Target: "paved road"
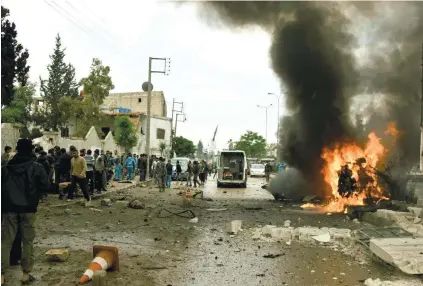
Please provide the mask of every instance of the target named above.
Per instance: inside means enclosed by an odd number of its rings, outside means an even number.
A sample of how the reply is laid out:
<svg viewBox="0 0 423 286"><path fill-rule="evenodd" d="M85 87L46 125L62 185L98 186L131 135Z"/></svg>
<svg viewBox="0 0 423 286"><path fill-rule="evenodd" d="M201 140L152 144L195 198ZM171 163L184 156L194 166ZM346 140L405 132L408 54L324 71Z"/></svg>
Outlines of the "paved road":
<svg viewBox="0 0 423 286"><path fill-rule="evenodd" d="M247 183L247 188L231 187L217 188L217 184L216 179L209 177L208 181L203 189L204 198L208 199L219 200L274 200L274 197L266 190L261 188L262 185L266 183L265 178L253 178L249 177Z"/></svg>

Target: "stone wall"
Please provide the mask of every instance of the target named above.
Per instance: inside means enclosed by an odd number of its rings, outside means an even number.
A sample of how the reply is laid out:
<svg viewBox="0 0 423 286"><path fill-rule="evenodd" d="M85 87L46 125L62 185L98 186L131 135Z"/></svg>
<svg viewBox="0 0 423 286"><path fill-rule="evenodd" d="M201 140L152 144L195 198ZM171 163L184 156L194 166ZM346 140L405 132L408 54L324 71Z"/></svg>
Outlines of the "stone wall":
<svg viewBox="0 0 423 286"><path fill-rule="evenodd" d="M1 146L2 150L1 153L3 153L4 149L5 146L9 146L15 149L16 145L17 142L20 137L20 134L19 127L14 125L15 124L7 123L2 123L1 126Z"/></svg>

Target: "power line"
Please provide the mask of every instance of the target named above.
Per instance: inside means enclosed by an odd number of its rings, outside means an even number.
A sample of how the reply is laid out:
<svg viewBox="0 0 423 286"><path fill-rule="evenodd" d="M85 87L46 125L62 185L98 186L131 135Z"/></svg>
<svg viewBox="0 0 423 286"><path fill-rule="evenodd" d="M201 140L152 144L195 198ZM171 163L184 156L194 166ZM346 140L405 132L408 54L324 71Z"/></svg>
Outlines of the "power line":
<svg viewBox="0 0 423 286"><path fill-rule="evenodd" d="M88 35L89 36L91 36L86 30L77 23L71 19L69 18L64 14L60 11L54 7L49 3L45 0L44 1L44 2L59 14L65 18L70 22L80 29L82 31Z"/></svg>
<svg viewBox="0 0 423 286"><path fill-rule="evenodd" d="M97 23L95 23L92 19L91 21L91 16L90 18L88 14L88 18L87 16L86 19L92 23L94 27L97 26L102 30L105 35L109 37L113 40L114 37L108 33L109 32L102 27L104 26L102 26ZM76 13L83 14L83 12L82 12L69 2L70 1L65 0L65 1L69 7L71 7ZM83 18L85 19L85 17Z"/></svg>
<svg viewBox="0 0 423 286"><path fill-rule="evenodd" d="M79 19L67 11L67 9L66 9L53 0L51 0L53 5L54 5L67 15L69 17L79 24L80 24L91 33L91 35L92 37L94 33L95 35L95 31L94 31L89 27L85 25L84 26L84 22L79 20Z"/></svg>

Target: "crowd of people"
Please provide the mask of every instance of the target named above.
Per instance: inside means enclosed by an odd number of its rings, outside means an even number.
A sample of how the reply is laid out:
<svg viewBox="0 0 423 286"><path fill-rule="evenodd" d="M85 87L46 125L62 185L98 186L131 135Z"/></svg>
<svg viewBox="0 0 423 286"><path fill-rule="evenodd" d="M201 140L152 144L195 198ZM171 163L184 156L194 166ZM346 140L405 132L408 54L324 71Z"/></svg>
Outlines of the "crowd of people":
<svg viewBox="0 0 423 286"><path fill-rule="evenodd" d="M62 200L67 196L67 201L73 201L76 196L77 185L81 191L87 204L90 204L92 195L107 191L110 181L133 180L135 176L139 175L139 181L145 181L147 172L147 154L140 155L128 153L118 154L117 149L113 152L100 150L80 149L70 146L68 150L57 146L46 151L41 146L34 146L30 139L19 139L15 151L10 146L6 146L1 157L2 171L2 219L1 254L2 286L5 282L4 271L7 266L20 264L23 271L22 284L30 284L36 279L30 274L33 268L34 260L35 217L40 200L49 193L57 193ZM185 171L177 160L175 169L170 160L166 164L164 158L152 156L149 161L149 171L161 191L171 187L173 176L180 185L185 178L186 185L195 187L204 185L213 170L204 160L189 162Z"/></svg>

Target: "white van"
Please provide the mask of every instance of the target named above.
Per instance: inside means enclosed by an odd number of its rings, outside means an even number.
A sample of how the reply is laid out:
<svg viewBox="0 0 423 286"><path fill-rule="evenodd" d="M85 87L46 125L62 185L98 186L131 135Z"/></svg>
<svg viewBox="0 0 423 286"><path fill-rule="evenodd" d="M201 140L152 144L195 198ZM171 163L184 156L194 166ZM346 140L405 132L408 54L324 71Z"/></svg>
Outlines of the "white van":
<svg viewBox="0 0 423 286"><path fill-rule="evenodd" d="M189 158L183 157L179 157L171 159L171 164L173 165L173 169L172 180L175 180L176 178L176 166L178 160L180 164L182 171L180 180L184 181L187 180L187 173L188 163L190 160Z"/></svg>
<svg viewBox="0 0 423 286"><path fill-rule="evenodd" d="M217 188L221 187L224 185L238 185L243 188L247 188L247 169L248 169L246 157L245 152L241 150L222 150L219 155L217 162L218 173L217 180Z"/></svg>

